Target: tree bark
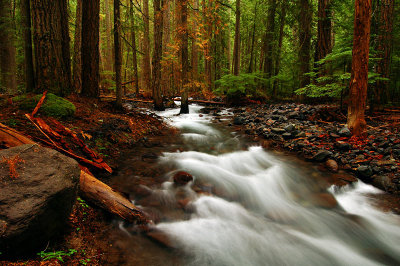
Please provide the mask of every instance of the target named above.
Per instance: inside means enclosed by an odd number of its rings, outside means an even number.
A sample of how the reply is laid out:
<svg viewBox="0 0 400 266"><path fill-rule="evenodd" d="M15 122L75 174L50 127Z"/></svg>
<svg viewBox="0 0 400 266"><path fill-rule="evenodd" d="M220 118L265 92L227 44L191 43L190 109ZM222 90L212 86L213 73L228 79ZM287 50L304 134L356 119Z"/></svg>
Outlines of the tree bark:
<svg viewBox="0 0 400 266"><path fill-rule="evenodd" d="M7 0L0 0L0 88L9 93L15 93L17 89L16 72L16 50L14 42L14 31L13 22L11 1Z"/></svg>
<svg viewBox="0 0 400 266"><path fill-rule="evenodd" d="M139 83L138 74L137 55L136 39L135 22L135 17L132 0L130 0L130 7L129 5L130 10L131 28L131 32L132 52L132 59L133 73L134 87L136 95L137 98L139 94Z"/></svg>
<svg viewBox="0 0 400 266"><path fill-rule="evenodd" d="M122 56L121 51L120 32L121 28L120 15L120 1L118 0L114 0L114 66L115 70L116 92L116 105L118 108L122 108L122 98L123 94L121 82L121 76Z"/></svg>
<svg viewBox="0 0 400 266"><path fill-rule="evenodd" d="M142 69L143 87L146 92L150 92L151 88L151 76L152 76L151 72L150 55L150 40L149 19L149 0L143 0L143 18L144 26L143 47L143 64Z"/></svg>
<svg viewBox="0 0 400 266"><path fill-rule="evenodd" d="M100 4L100 0L84 0L82 3L82 48L81 52L82 60L82 90L81 94L88 97L98 98L100 94L99 85L100 74L99 73L99 21Z"/></svg>
<svg viewBox="0 0 400 266"><path fill-rule="evenodd" d="M110 0L106 0L104 1L105 21L106 34L105 38L106 42L104 46L105 53L104 54L104 63L105 67L104 70L107 71L112 72L115 70L113 69L114 63L113 65L114 60L113 51L113 47L112 42L113 44L112 23L112 14L110 4ZM111 75L109 74L105 76L108 76L111 78Z"/></svg>
<svg viewBox="0 0 400 266"><path fill-rule="evenodd" d="M82 44L81 46L82 36L82 0L77 0L76 15L75 24L74 47L73 63L72 68L73 66L73 83L75 91L79 93L82 89L82 59L81 52Z"/></svg>
<svg viewBox="0 0 400 266"><path fill-rule="evenodd" d="M393 29L394 11L394 0L380 0L378 4L379 6L378 34L377 43L377 57L381 58L378 62L376 66L376 73L380 74L381 78L389 78L390 70L390 64L392 48ZM371 103L371 109L375 109L376 106L379 109L383 109L383 104L385 99L388 91L388 81L382 80L378 80L375 85L373 93L374 97L373 101Z"/></svg>
<svg viewBox="0 0 400 266"><path fill-rule="evenodd" d="M152 80L154 108L157 110L161 111L165 109L163 103L162 95L161 90L161 66L162 50L163 52L162 46L163 24L163 9L162 11L163 4L163 0L154 0L154 39L153 64L153 76Z"/></svg>
<svg viewBox="0 0 400 266"><path fill-rule="evenodd" d="M371 0L355 0L354 34L352 60L352 66L350 86L349 100L347 122L349 128L356 137L363 134L366 129L366 123L364 115L365 113L367 92L368 80L369 43L370 37L371 9Z"/></svg>
<svg viewBox="0 0 400 266"><path fill-rule="evenodd" d="M188 74L189 70L188 55L188 36L187 13L187 0L179 0L180 14L180 24L178 28L180 37L179 38L180 44L179 46L181 58L181 84L182 91L181 102L181 106L180 113L185 114L189 113L188 96Z"/></svg>
<svg viewBox="0 0 400 266"><path fill-rule="evenodd" d="M312 10L310 0L300 0L300 4L299 9L300 7L299 20L299 43L300 47L299 47L300 75L300 88L307 86L310 82L310 77L305 74L310 72L310 59L311 37Z"/></svg>
<svg viewBox="0 0 400 266"><path fill-rule="evenodd" d="M172 54L173 52L170 46L171 38L171 29L172 25L170 21L171 7L170 1L164 1L163 24L163 55L168 56ZM165 60L165 64L162 64L161 78L162 80L161 82L164 95L173 95L171 88L171 76L173 71L171 65L171 60Z"/></svg>
<svg viewBox="0 0 400 266"><path fill-rule="evenodd" d="M284 33L284 30L286 14L287 3L286 0L282 0L281 3L280 27L279 34L278 49L277 54L275 60L274 72L274 76L276 76L279 74L280 68L281 56ZM273 86L272 96L275 100L277 96L278 85L278 81L276 78L273 84Z"/></svg>
<svg viewBox="0 0 400 266"><path fill-rule="evenodd" d="M61 96L65 96L69 94L72 88L71 79L70 41L68 25L68 9L67 0L54 1L48 0L32 0L32 16L34 32L33 41L34 39L35 55L36 77L36 92L41 93L46 90Z"/></svg>
<svg viewBox="0 0 400 266"><path fill-rule="evenodd" d="M332 22L331 18L332 14L331 7L331 0L318 0L318 21L317 40L315 54L315 64L322 59L324 59L328 54L332 52ZM321 71L324 72L326 71Z"/></svg>
<svg viewBox="0 0 400 266"><path fill-rule="evenodd" d="M194 11L190 14L192 14L192 30L193 34L192 41L191 60L192 72L192 78L194 82L192 83L194 83L198 80L199 68L199 50L197 45L197 41L198 21L197 11L199 7L199 0L194 0L193 3L193 7ZM192 88L196 88L193 85Z"/></svg>
<svg viewBox="0 0 400 266"><path fill-rule="evenodd" d="M264 73L266 74L267 78L271 77L273 73L273 52L275 40L275 19L276 9L277 5L276 0L270 0L269 4L270 4L268 11L267 23L267 27L265 35L265 44L264 53L265 57L264 62Z"/></svg>
<svg viewBox="0 0 400 266"><path fill-rule="evenodd" d="M238 75L240 74L240 17L241 13L240 8L240 0L236 0L236 10L235 15L236 13L235 33L234 47L233 56L233 74L237 76Z"/></svg>
<svg viewBox="0 0 400 266"><path fill-rule="evenodd" d="M31 27L32 29L31 20L31 13L30 0L21 0L20 5L21 3L21 18L23 30L24 47L24 51L25 61L24 59L25 67L25 88L27 92L32 92L35 87L34 72L33 59L32 40L32 36Z"/></svg>
<svg viewBox="0 0 400 266"><path fill-rule="evenodd" d="M250 56L248 68L248 73L252 73L253 71L253 63L254 53L256 28L257 14L258 1L256 1L254 9L254 17L252 31L251 37L250 52L249 50Z"/></svg>

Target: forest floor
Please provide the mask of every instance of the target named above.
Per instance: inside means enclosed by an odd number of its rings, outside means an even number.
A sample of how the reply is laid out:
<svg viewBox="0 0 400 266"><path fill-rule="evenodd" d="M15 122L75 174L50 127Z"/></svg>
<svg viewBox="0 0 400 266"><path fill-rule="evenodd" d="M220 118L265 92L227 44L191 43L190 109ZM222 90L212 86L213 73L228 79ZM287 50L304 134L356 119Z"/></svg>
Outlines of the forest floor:
<svg viewBox="0 0 400 266"><path fill-rule="evenodd" d="M150 106L146 103L133 103L132 109L121 111L115 108L113 103L93 100L72 96L68 98L76 107L76 113L72 118L56 120L67 128L73 130L88 146L102 156L105 162L113 168L115 174L118 170L118 162L121 154L145 143L149 137L170 134L174 133L173 129L167 127L159 117L146 111ZM12 261L0 261L0 265L59 265L63 264L72 265L118 265L122 255L120 251L112 246L109 234L113 217L107 213L78 198L67 224L66 229L59 238L51 241L42 255L34 255L24 259ZM0 122L18 131L44 146L50 147L43 142L46 138L25 116L26 111L19 110L15 104L9 103L1 107ZM110 174L94 169L90 169L95 176L105 183L109 183ZM74 146L70 140L66 139L75 154L83 156L79 148ZM50 127L56 126L53 118L41 117ZM56 257L61 254L62 261Z"/></svg>

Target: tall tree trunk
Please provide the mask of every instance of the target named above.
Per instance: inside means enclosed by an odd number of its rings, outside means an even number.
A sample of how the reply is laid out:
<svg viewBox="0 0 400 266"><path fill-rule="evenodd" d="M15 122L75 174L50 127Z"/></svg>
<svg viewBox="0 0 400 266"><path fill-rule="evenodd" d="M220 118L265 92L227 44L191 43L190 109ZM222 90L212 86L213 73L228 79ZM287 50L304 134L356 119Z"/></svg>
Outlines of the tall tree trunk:
<svg viewBox="0 0 400 266"><path fill-rule="evenodd" d="M10 93L15 93L17 88L16 75L16 50L14 42L14 32L11 1L7 0L0 0L0 90L2 87L6 91Z"/></svg>
<svg viewBox="0 0 400 266"><path fill-rule="evenodd" d="M163 100L161 90L161 67L162 49L163 21L163 9L162 11L163 4L163 0L154 0L154 39L153 64L153 79L152 77L153 96L154 106L155 110L161 111L165 109L163 104Z"/></svg>
<svg viewBox="0 0 400 266"><path fill-rule="evenodd" d="M118 0L114 0L114 66L115 70L116 90L116 105L118 108L122 108L122 94L123 94L121 82L121 73L122 57L121 50L120 33L121 29L120 12L120 1Z"/></svg>
<svg viewBox="0 0 400 266"><path fill-rule="evenodd" d="M76 15L75 25L74 46L73 63L72 61L73 73L73 84L76 92L80 92L82 88L82 62L81 51L82 45L81 47L82 35L82 0L77 0Z"/></svg>
<svg viewBox="0 0 400 266"><path fill-rule="evenodd" d="M179 38L180 44L179 46L181 58L181 86L182 90L181 105L180 113L184 113L185 114L189 113L188 96L188 74L189 70L188 55L188 36L187 13L187 0L179 0L180 14L179 33L180 37Z"/></svg>
<svg viewBox="0 0 400 266"><path fill-rule="evenodd" d="M231 34L230 36L231 31L231 27L230 20L228 21L227 36L227 42L226 53L227 63L226 67L230 73L231 65ZM231 17L232 10L230 8L228 11L228 17Z"/></svg>
<svg viewBox="0 0 400 266"><path fill-rule="evenodd" d="M32 44L31 19L31 13L30 0L21 0L20 5L21 3L21 18L23 30L24 48L24 53L25 57L24 61L25 65L25 87L27 92L33 92L35 85L34 75L33 56Z"/></svg>
<svg viewBox="0 0 400 266"><path fill-rule="evenodd" d="M378 30L377 47L376 49L378 54L377 57L381 58L378 62L376 68L376 73L380 74L381 77L385 78L389 78L390 70L390 63L392 46L393 30L394 8L394 0L380 0L378 4L379 5L378 24L379 22ZM378 80L375 85L373 93L374 97L373 101L371 103L371 109L377 108L381 110L384 102L385 95L387 95L388 89L388 81L382 80Z"/></svg>
<svg viewBox="0 0 400 266"><path fill-rule="evenodd" d="M364 115L365 113L367 92L368 80L369 43L370 37L371 9L371 0L355 0L354 34L352 60L352 64L348 110L347 123L354 136L362 135L366 129L366 123Z"/></svg>
<svg viewBox="0 0 400 266"><path fill-rule="evenodd" d="M198 26L197 24L198 22L197 11L199 7L199 0L194 0L193 3L193 7L194 11L190 14L192 14L192 32L193 32L191 56L192 73L192 77L193 81L197 81L198 79L199 69L198 64L199 66L199 50L197 45L197 41L196 34L198 30Z"/></svg>
<svg viewBox="0 0 400 266"><path fill-rule="evenodd" d="M281 6L280 25L279 36L278 47L277 56L276 54L275 63L274 76L276 76L279 74L280 68L281 57L282 47L283 42L284 30L286 14L287 3L286 0L281 0ZM278 80L276 78L273 84L272 98L276 99L277 95L278 84Z"/></svg>
<svg viewBox="0 0 400 266"><path fill-rule="evenodd" d="M137 55L136 39L135 24L135 17L133 8L133 4L132 0L130 0L130 10L131 28L131 32L132 52L132 57L133 73L134 87L136 95L137 98L139 94L139 83L138 74Z"/></svg>
<svg viewBox="0 0 400 266"><path fill-rule="evenodd" d="M150 54L150 41L149 20L149 0L143 0L143 16L144 26L143 47L143 64L142 71L143 85L144 89L146 92L150 92L151 84L151 79L152 73L151 75Z"/></svg>
<svg viewBox="0 0 400 266"><path fill-rule="evenodd" d="M100 93L99 88L99 78L100 80L99 71L99 24L100 0L84 0L82 3L82 47L81 51L82 61L82 94L88 97L98 97Z"/></svg>
<svg viewBox="0 0 400 266"><path fill-rule="evenodd" d="M306 73L310 72L310 59L311 37L312 10L310 0L299 0L300 4L299 9L300 7L299 20L299 43L300 47L299 47L300 75L300 88L307 86L310 82L310 77Z"/></svg>
<svg viewBox="0 0 400 266"><path fill-rule="evenodd" d="M275 40L275 17L277 4L276 0L270 0L269 4L270 4L268 11L267 24L267 29L265 35L265 44L264 53L265 57L264 62L264 72L269 79L272 75L273 67L273 52Z"/></svg>
<svg viewBox="0 0 400 266"><path fill-rule="evenodd" d="M35 51L36 79L36 92L40 93L46 90L55 94L63 96L68 95L71 91L71 77L70 42L68 26L68 6L66 0L53 1L51 0L32 0L32 17L34 32L33 36Z"/></svg>
<svg viewBox="0 0 400 266"><path fill-rule="evenodd" d="M253 71L253 63L254 53L255 39L256 25L257 17L257 13L258 1L256 1L254 9L254 16L252 32L251 37L250 52L249 50L250 56L250 58L248 68L248 73L254 72Z"/></svg>
<svg viewBox="0 0 400 266"><path fill-rule="evenodd" d="M237 76L240 72L240 17L241 13L240 8L240 0L236 0L236 10L235 15L236 13L235 33L234 47L233 56L233 74Z"/></svg>
<svg viewBox="0 0 400 266"><path fill-rule="evenodd" d="M114 66L113 61L114 61L113 54L113 47L112 42L113 44L112 23L112 14L110 4L110 0L104 0L105 22L106 33L105 40L106 41L104 49L105 50L104 55L104 67L105 65L104 71L108 71L111 72L114 70L113 67ZM111 75L109 74L105 76L108 76L111 78Z"/></svg>
<svg viewBox="0 0 400 266"><path fill-rule="evenodd" d="M164 1L163 24L163 55L169 56L168 55L172 54L172 51L170 45L169 46L171 39L171 32L170 28L171 26L170 17L171 9L171 5L169 0L165 1ZM169 96L173 94L171 90L171 85L170 83L172 70L171 69L171 62L168 60L166 60L165 64L162 65L161 78L162 79L161 84L163 90L163 94Z"/></svg>
<svg viewBox="0 0 400 266"><path fill-rule="evenodd" d="M324 59L328 54L332 52L332 22L331 15L332 17L331 6L331 0L318 0L318 24L317 39L314 64L315 64L322 59ZM322 72L325 73L324 69Z"/></svg>

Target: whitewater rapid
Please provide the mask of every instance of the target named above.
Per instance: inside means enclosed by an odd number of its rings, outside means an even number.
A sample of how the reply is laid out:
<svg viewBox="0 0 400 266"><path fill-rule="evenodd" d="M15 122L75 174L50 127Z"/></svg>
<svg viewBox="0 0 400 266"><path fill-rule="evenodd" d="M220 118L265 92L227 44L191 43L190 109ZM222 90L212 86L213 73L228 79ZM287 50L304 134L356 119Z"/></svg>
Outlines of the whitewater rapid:
<svg viewBox="0 0 400 266"><path fill-rule="evenodd" d="M189 206L192 211L188 219L159 224L155 226L167 235L179 250L183 252L185 265L353 265L400 265L400 216L380 211L371 204L371 196L383 192L359 181L354 185L338 189L321 189L315 180L299 167L257 146L244 149L238 136L228 130L222 130L212 123L212 115L199 115L200 106L191 106L191 113L177 116L179 108L157 113L180 130L185 144L191 151L164 153L158 163L173 165L176 170L164 175L171 177L177 171L185 171L193 175L196 186L210 189L208 193L197 193L193 190L194 184L190 183L184 188L190 200ZM176 189L169 179L158 192L173 200ZM330 200L336 200L338 204L332 207L321 206L314 198L322 194Z"/></svg>

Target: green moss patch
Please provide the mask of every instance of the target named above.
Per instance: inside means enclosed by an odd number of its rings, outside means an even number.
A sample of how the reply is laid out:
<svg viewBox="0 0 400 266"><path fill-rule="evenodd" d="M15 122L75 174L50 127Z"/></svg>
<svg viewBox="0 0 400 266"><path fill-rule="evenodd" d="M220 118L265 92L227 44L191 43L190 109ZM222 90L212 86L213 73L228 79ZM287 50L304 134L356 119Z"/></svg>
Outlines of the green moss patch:
<svg viewBox="0 0 400 266"><path fill-rule="evenodd" d="M39 110L39 113L49 116L59 118L65 118L73 116L75 114L76 108L73 103L61 97L59 97L51 93L48 93L43 104ZM28 95L23 95L17 96L12 99L14 103L18 105L20 109L32 112L36 106L42 95L42 94L31 97L26 96Z"/></svg>

